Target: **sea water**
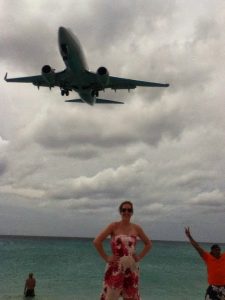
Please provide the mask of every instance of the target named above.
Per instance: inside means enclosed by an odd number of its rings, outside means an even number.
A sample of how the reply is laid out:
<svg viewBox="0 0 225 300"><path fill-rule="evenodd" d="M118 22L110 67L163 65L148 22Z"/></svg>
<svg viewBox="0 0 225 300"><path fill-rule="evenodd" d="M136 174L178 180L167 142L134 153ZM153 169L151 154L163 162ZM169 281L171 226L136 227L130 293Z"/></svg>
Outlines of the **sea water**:
<svg viewBox="0 0 225 300"><path fill-rule="evenodd" d="M19 300L23 299L23 292L25 280L30 272L33 272L37 282L35 300L81 300L98 299L101 292L105 263L99 256L93 246L92 239L70 238L37 238L0 237L0 300ZM153 241L153 246L152 250L140 263L140 291L142 300L154 299L161 300L193 300L204 299L204 295L207 285L206 272L204 264L199 256L189 243L183 242L169 242ZM106 250L109 251L109 244L106 240L105 245ZM204 245L204 248L208 249L210 245ZM137 248L141 249L141 243L139 243Z"/></svg>

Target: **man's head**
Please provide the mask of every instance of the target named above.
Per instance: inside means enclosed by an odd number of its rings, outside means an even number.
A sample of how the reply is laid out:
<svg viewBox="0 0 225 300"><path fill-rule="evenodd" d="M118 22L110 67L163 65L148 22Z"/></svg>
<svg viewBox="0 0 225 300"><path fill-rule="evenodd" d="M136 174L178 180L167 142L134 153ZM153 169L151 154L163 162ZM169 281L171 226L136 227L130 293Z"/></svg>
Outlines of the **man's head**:
<svg viewBox="0 0 225 300"><path fill-rule="evenodd" d="M217 244L213 244L211 247L211 252L210 250L211 255L215 257L215 258L219 258L221 254L221 249L219 245Z"/></svg>

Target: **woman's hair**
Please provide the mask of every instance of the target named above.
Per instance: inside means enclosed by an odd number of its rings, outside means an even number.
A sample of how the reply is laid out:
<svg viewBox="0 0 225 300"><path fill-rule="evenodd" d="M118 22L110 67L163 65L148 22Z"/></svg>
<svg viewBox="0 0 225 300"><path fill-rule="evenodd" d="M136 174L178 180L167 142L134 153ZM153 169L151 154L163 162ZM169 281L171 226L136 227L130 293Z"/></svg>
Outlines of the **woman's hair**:
<svg viewBox="0 0 225 300"><path fill-rule="evenodd" d="M131 201L127 200L123 202L122 202L119 207L119 211L120 213L123 207L123 205L128 204L131 206L131 207L133 211L133 205Z"/></svg>

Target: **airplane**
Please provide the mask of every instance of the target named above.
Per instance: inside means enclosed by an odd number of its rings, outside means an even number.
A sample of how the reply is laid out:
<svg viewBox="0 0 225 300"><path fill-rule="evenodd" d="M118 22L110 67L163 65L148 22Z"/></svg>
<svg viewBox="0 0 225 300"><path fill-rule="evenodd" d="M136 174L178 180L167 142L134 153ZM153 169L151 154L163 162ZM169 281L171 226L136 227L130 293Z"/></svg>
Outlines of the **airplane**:
<svg viewBox="0 0 225 300"><path fill-rule="evenodd" d="M39 88L41 86L52 88L56 86L60 88L62 96L68 96L70 91L74 91L78 93L81 99L75 99L67 100L64 102L86 103L90 105L99 104L124 104L124 102L104 99L99 98L99 92L109 88L113 90L124 89L131 90L129 89L134 89L138 86L147 87L168 87L169 84L158 83L143 81L129 79L110 76L106 67L102 66L97 69L96 73L89 71L82 47L77 37L73 34L71 30L63 27L59 27L58 32L58 43L61 56L66 66L65 71L57 72L49 65L44 65L41 71L41 75L32 76L15 78L7 78L7 72L4 76L5 81L10 82L31 83Z"/></svg>

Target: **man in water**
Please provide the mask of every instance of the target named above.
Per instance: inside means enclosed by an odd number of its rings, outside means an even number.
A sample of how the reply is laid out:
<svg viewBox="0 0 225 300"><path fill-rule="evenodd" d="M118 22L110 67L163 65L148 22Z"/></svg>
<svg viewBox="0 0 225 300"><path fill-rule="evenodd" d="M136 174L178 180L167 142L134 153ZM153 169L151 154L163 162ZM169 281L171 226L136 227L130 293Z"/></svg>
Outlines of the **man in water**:
<svg viewBox="0 0 225 300"><path fill-rule="evenodd" d="M208 286L205 297L205 300L224 300L225 298L225 252L221 254L221 249L219 245L215 244L211 246L211 251L209 252L205 251L193 238L190 232L190 228L186 226L185 231L185 233L193 247L195 248L201 257L204 261L207 267L208 279L209 286Z"/></svg>
<svg viewBox="0 0 225 300"><path fill-rule="evenodd" d="M34 290L36 283L36 281L34 277L33 278L33 273L29 273L29 277L26 280L24 289L24 293L25 297L34 297L35 295Z"/></svg>

